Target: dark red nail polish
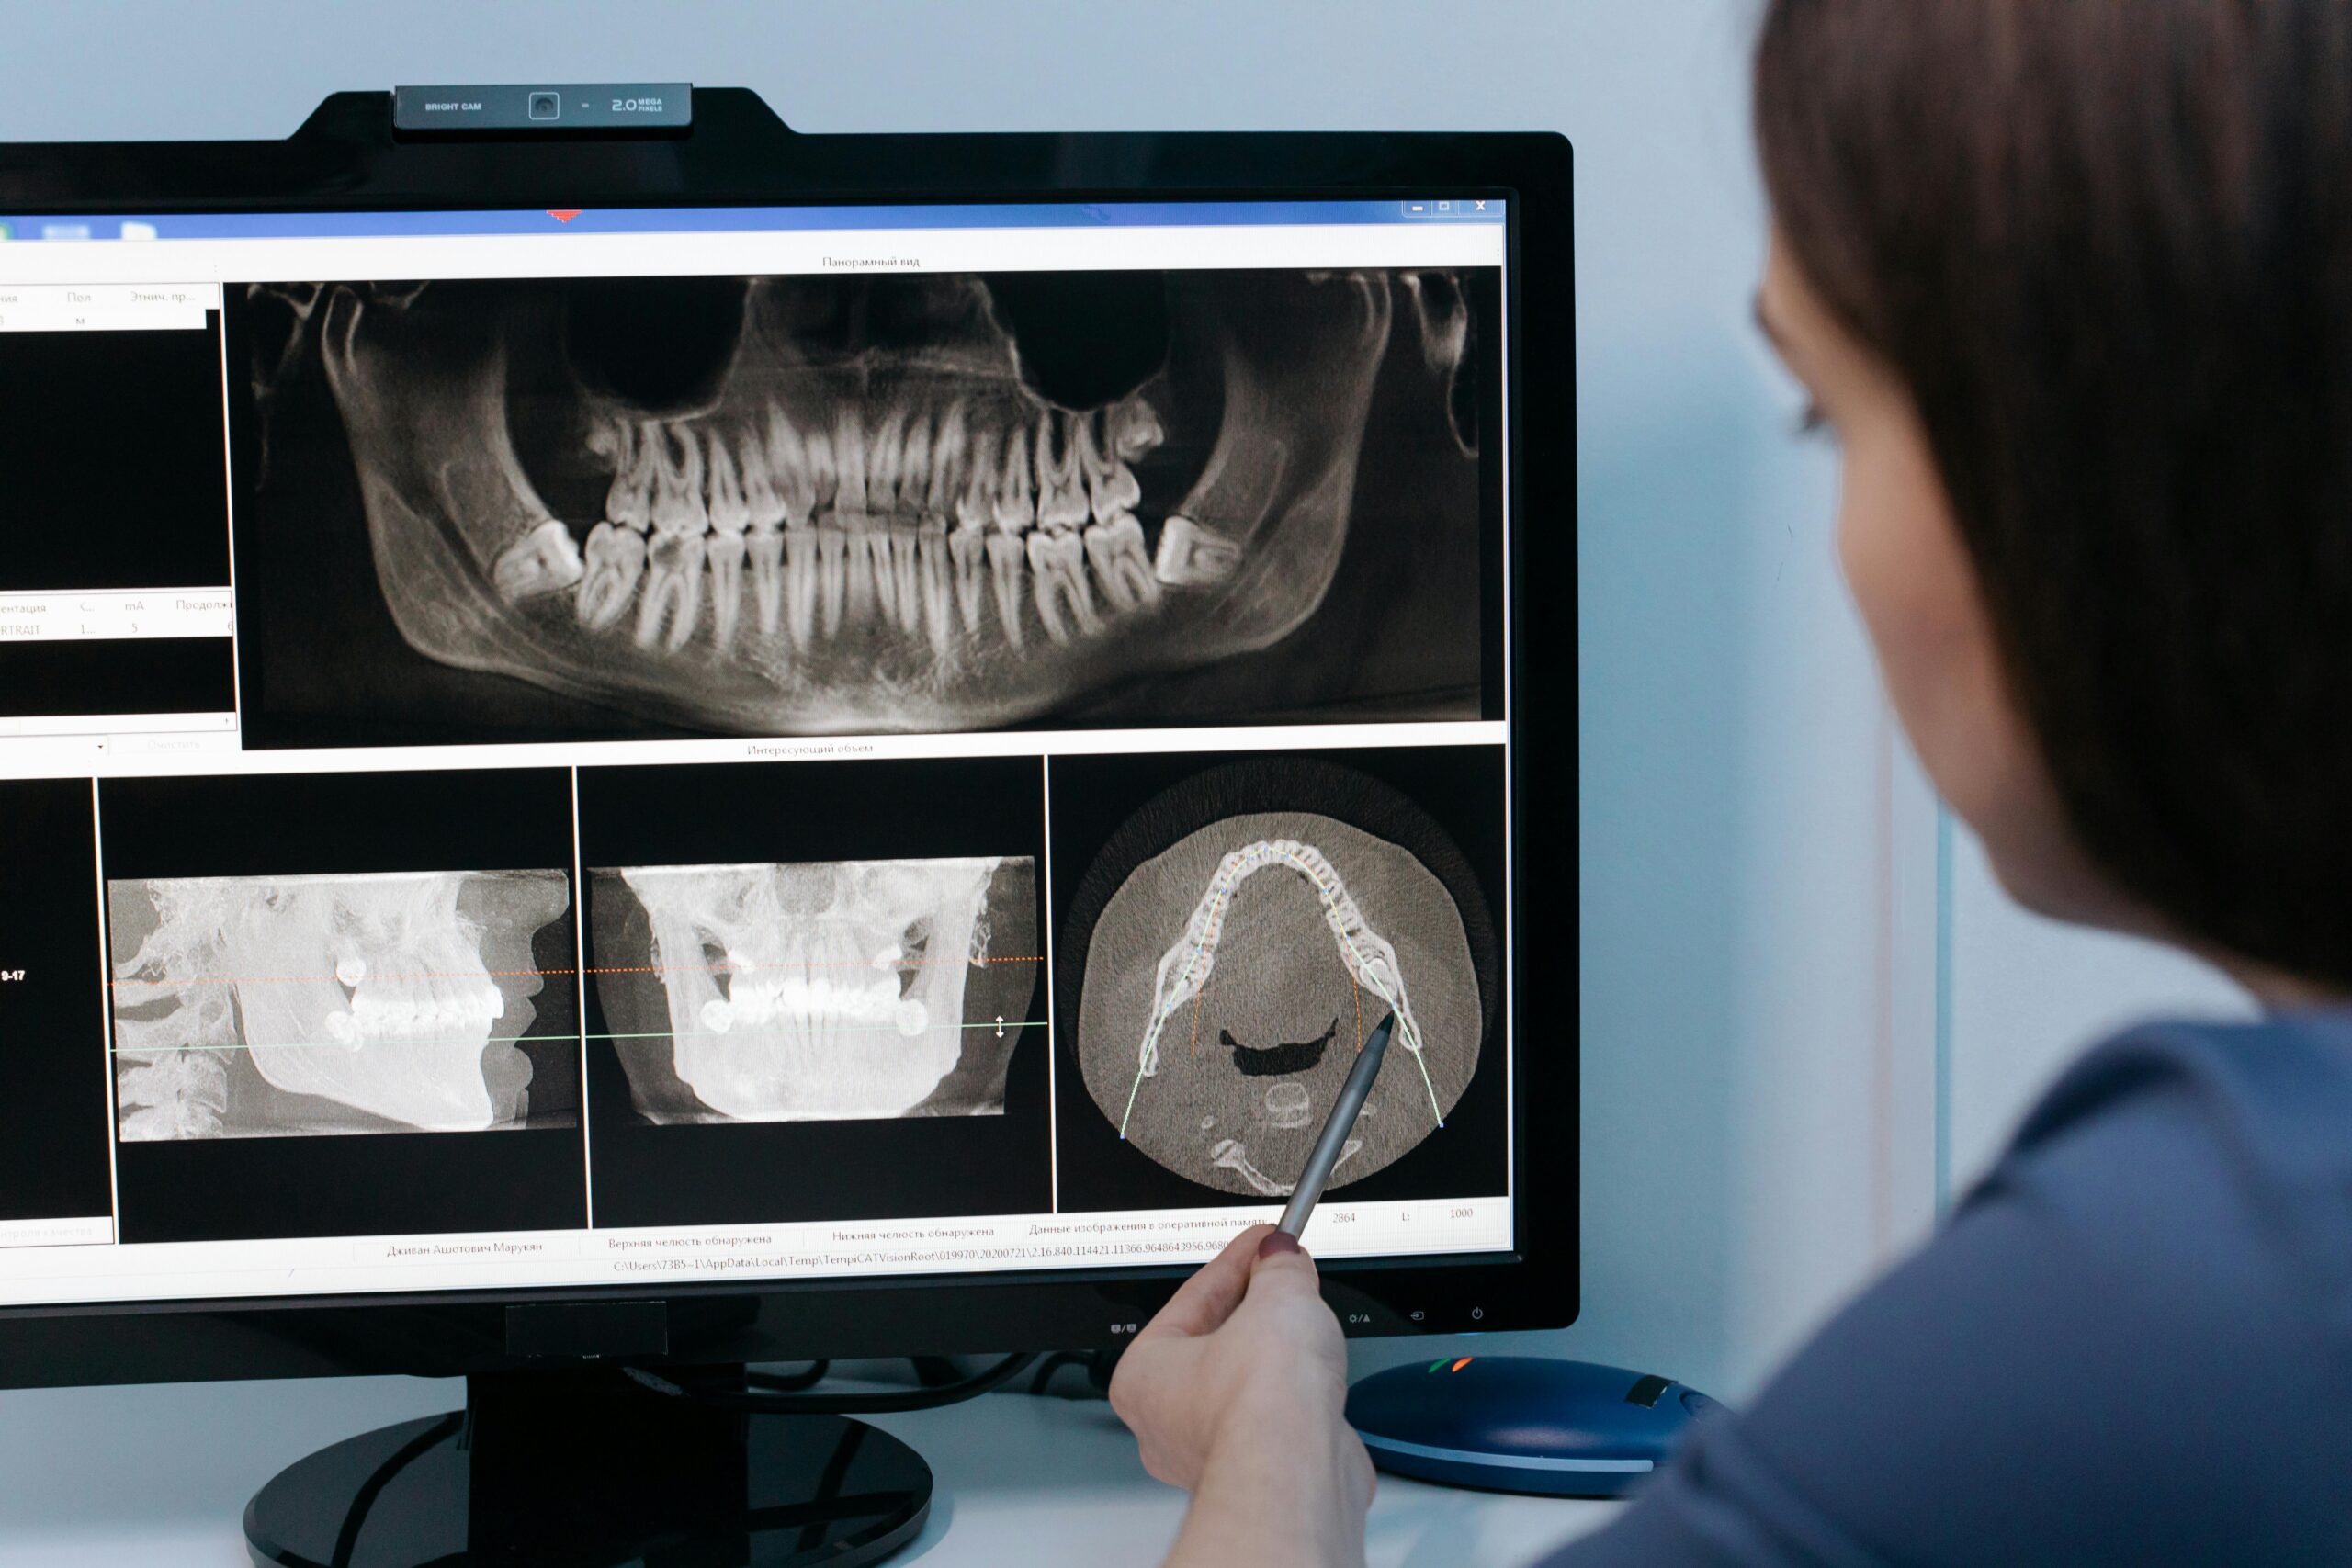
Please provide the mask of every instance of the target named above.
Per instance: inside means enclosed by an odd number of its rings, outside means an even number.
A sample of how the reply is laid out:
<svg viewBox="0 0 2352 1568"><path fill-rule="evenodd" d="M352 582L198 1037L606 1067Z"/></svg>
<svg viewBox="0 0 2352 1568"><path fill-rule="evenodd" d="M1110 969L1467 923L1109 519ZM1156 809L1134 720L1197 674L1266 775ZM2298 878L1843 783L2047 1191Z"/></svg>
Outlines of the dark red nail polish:
<svg viewBox="0 0 2352 1568"><path fill-rule="evenodd" d="M1277 1229L1262 1239L1257 1250L1257 1257L1262 1258L1283 1253L1293 1253L1304 1251L1297 1238L1285 1232Z"/></svg>

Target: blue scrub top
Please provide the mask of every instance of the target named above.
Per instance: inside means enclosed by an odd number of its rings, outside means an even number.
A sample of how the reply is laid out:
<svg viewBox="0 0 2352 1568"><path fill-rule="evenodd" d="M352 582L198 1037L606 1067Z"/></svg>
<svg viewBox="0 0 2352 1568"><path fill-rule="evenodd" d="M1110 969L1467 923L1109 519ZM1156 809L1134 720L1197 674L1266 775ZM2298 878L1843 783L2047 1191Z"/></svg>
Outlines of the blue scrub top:
<svg viewBox="0 0 2352 1568"><path fill-rule="evenodd" d="M1748 1410L1700 1423L1670 1465L1610 1528L1549 1560L1557 1568L1887 1564L2116 1565L2352 1563L2352 1013L2313 1012L2238 1026L2175 1024L2139 1028L2090 1052L2039 1104L2000 1161L1929 1244L1847 1308L1775 1378Z"/></svg>

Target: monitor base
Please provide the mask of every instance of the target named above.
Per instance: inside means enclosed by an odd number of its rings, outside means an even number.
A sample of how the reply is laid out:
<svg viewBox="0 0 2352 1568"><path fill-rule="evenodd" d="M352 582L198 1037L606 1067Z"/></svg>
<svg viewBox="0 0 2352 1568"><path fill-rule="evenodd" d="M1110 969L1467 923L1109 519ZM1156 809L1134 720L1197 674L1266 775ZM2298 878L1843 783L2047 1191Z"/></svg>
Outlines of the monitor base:
<svg viewBox="0 0 2352 1568"><path fill-rule="evenodd" d="M916 1538L928 1517L933 1481L921 1455L891 1435L847 1416L731 1413L647 1393L609 1370L471 1377L466 1410L384 1427L324 1448L288 1466L254 1495L243 1521L252 1560L265 1568L454 1568L462 1564L613 1566L651 1561L675 1564L845 1565L879 1562ZM701 1372L695 1382L740 1385L741 1368ZM687 1374L665 1366L663 1376L687 1382Z"/></svg>

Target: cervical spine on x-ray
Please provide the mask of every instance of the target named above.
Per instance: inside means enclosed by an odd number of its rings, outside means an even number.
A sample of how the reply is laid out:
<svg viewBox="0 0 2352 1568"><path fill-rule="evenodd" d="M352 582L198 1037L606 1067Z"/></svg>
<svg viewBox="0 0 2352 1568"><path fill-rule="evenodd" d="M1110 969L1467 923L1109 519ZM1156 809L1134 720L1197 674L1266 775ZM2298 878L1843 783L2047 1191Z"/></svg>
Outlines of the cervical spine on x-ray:
<svg viewBox="0 0 2352 1568"><path fill-rule="evenodd" d="M662 1103L660 1084L674 1076L707 1111L729 1121L845 1120L905 1116L927 1105L966 1055L965 991L976 966L990 962L990 888L1009 867L1025 890L1033 874L1030 860L983 857L911 861L624 868L598 876L617 877L644 909L650 930L650 967L659 974L669 1027L666 1049L650 1054L639 1042L620 1054L640 1110L661 1120L708 1120ZM929 1109L965 1111L1001 1108L1001 1074L983 1101ZM600 953L598 984L613 996L628 965L607 964Z"/></svg>

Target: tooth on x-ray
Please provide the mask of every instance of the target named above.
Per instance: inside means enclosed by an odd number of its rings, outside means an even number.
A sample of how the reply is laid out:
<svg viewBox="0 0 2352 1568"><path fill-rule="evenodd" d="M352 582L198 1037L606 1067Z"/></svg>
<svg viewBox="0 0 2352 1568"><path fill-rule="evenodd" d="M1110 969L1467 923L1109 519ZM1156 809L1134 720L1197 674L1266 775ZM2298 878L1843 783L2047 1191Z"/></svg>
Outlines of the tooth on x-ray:
<svg viewBox="0 0 2352 1568"><path fill-rule="evenodd" d="M560 870L119 880L108 884L109 926L117 962L113 1020L120 1135L128 1141L394 1131L475 1131L515 1123L527 1112L531 1065L516 1043L528 1035L543 980L531 957L531 939L570 909L567 878ZM546 1028L564 1032L569 1020L548 1020Z"/></svg>
<svg viewBox="0 0 2352 1568"><path fill-rule="evenodd" d="M652 1122L844 1120L1001 1112L1005 1068L1020 1031L967 1023L967 990L989 964L1011 964L1034 976L1035 862L1025 857L635 867L594 871L594 971L637 1111Z"/></svg>

